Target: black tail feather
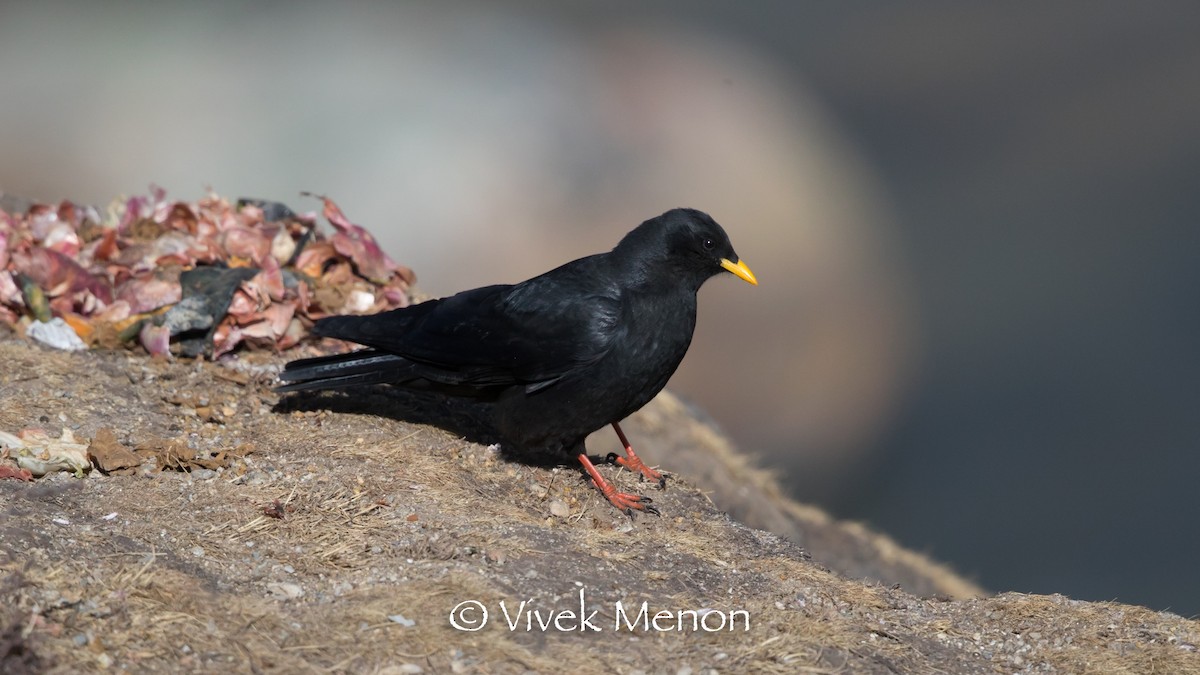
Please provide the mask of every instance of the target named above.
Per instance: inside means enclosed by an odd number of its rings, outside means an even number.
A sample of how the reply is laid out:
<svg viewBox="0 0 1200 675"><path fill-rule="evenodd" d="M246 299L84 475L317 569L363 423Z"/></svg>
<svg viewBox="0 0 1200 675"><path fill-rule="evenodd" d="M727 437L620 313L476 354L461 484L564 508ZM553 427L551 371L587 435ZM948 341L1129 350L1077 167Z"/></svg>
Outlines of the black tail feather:
<svg viewBox="0 0 1200 675"><path fill-rule="evenodd" d="M403 381L411 376L406 366L412 366L411 362L397 355L367 349L343 354L303 359L288 363L278 378L288 383L274 390L278 392L341 388L350 386Z"/></svg>

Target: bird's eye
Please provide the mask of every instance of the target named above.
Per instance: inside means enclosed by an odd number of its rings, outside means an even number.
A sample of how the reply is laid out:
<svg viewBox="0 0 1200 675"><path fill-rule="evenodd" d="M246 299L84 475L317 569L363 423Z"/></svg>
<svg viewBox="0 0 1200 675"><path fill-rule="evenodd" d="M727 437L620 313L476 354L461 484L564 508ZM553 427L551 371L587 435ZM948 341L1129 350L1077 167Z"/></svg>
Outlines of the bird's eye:
<svg viewBox="0 0 1200 675"><path fill-rule="evenodd" d="M710 238L705 238L702 243L704 250L710 250L714 248L715 244L714 240Z"/></svg>

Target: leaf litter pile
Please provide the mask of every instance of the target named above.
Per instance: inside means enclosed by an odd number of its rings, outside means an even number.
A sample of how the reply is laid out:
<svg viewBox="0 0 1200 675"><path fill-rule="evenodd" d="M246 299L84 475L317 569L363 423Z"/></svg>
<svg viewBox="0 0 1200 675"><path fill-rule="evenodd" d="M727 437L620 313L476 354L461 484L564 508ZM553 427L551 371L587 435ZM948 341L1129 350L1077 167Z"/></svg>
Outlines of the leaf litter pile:
<svg viewBox="0 0 1200 675"><path fill-rule="evenodd" d="M118 199L104 209L64 201L56 205L29 202L0 194L0 321L27 338L57 349L80 350L91 348L140 350L159 358L189 357L222 360L240 349L285 350L299 343L316 319L333 314L365 314L408 306L414 274L384 253L370 232L349 220L333 200L321 196L323 218L333 227L330 236L321 231L316 213L297 213L282 203L244 198L233 203L213 193L196 202L168 200L164 191L153 187L149 196ZM56 439L44 429L30 428L12 434L0 429L0 477L26 480L60 470L81 475L93 466L107 473L130 472L152 457L158 469L190 470L223 467L251 450L245 445L208 453L191 450L184 440L145 439L131 448L121 445L109 429L89 443L77 441L68 428ZM203 418L214 414L211 406L193 405Z"/></svg>

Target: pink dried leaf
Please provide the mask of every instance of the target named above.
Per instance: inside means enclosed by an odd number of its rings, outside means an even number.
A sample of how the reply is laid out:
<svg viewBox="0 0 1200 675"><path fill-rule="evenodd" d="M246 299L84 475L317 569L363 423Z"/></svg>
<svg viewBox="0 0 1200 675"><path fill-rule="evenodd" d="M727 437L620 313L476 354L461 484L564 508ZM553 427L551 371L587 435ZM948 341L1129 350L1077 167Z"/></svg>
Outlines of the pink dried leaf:
<svg viewBox="0 0 1200 675"><path fill-rule="evenodd" d="M21 290L15 282L12 273L0 269L0 304L9 306L19 308L24 306L24 299Z"/></svg>
<svg viewBox="0 0 1200 675"><path fill-rule="evenodd" d="M394 285L389 285L381 288L383 296L386 300L388 309L393 309L405 307L409 305L409 298L406 289L402 287Z"/></svg>
<svg viewBox="0 0 1200 675"><path fill-rule="evenodd" d="M215 360L221 356L231 351L242 341L243 337L242 329L238 326L233 324L230 320L226 320L219 325L213 335L213 350L212 359Z"/></svg>
<svg viewBox="0 0 1200 675"><path fill-rule="evenodd" d="M265 236L261 231L247 227L237 226L225 230L219 236L219 243L227 258L235 257L251 261L258 266L264 258L270 257L271 245L271 239Z"/></svg>
<svg viewBox="0 0 1200 675"><path fill-rule="evenodd" d="M296 293L295 298L292 302L294 302L296 308L301 312L307 314L312 303L312 292L307 282L301 279L297 281L295 289Z"/></svg>
<svg viewBox="0 0 1200 675"><path fill-rule="evenodd" d="M48 231L41 245L51 250L61 253L74 259L78 258L81 247L81 241L73 225L65 222L59 222Z"/></svg>
<svg viewBox="0 0 1200 675"><path fill-rule="evenodd" d="M136 222L145 217L148 212L148 202L146 198L137 196L128 198L124 207L124 212L121 217L118 228L119 232L123 234L127 232L128 228Z"/></svg>
<svg viewBox="0 0 1200 675"><path fill-rule="evenodd" d="M187 254L195 264L212 264L226 261L227 259L221 247L217 241L215 233L211 235L199 236L191 238Z"/></svg>
<svg viewBox="0 0 1200 675"><path fill-rule="evenodd" d="M107 307L107 304L98 298L90 291L85 289L72 295L75 312L84 316L89 316L102 310Z"/></svg>
<svg viewBox="0 0 1200 675"><path fill-rule="evenodd" d="M244 324L255 320L264 307L258 297L255 289L247 290L245 281L235 292L227 310L227 315L234 318L239 324Z"/></svg>
<svg viewBox="0 0 1200 675"><path fill-rule="evenodd" d="M58 295L49 299L48 304L52 314L57 316L61 316L68 313L72 313L75 308L75 298L71 295L56 294ZM47 293L47 295L56 295L51 293Z"/></svg>
<svg viewBox="0 0 1200 675"><path fill-rule="evenodd" d="M295 263L295 268L307 275L314 278L321 276L327 262L337 257L337 252L332 243L324 241L310 241L299 254Z"/></svg>
<svg viewBox="0 0 1200 675"><path fill-rule="evenodd" d="M68 224L73 228L77 228L80 224L82 210L73 203L67 200L63 200L58 207L58 217L61 222Z"/></svg>
<svg viewBox="0 0 1200 675"><path fill-rule="evenodd" d="M241 328L241 334L243 339L250 338L269 338L273 340L276 336L270 321L262 320Z"/></svg>
<svg viewBox="0 0 1200 675"><path fill-rule="evenodd" d="M176 267L161 268L152 273L145 273L124 282L118 288L116 298L127 303L133 313L143 313L178 302L182 296L182 289L179 279L180 268Z"/></svg>
<svg viewBox="0 0 1200 675"><path fill-rule="evenodd" d="M170 231L163 234L151 242L149 251L145 252L140 265L149 264L150 269L163 265L176 264L183 266L192 266L196 260L193 250L194 243L191 237L184 233L175 231Z"/></svg>
<svg viewBox="0 0 1200 675"><path fill-rule="evenodd" d="M278 338L284 335L293 318L295 313L295 309L292 305L284 303L277 303L272 305L264 310L263 315L266 321L270 325L273 337Z"/></svg>
<svg viewBox="0 0 1200 675"><path fill-rule="evenodd" d="M166 200L166 190L156 185L152 184L150 186L151 198L150 211L152 215L151 218L158 223L166 223L171 210L174 205Z"/></svg>
<svg viewBox="0 0 1200 675"><path fill-rule="evenodd" d="M108 228L97 238L82 246L79 256L81 263L88 265L109 260L118 254L116 230L112 228Z"/></svg>
<svg viewBox="0 0 1200 675"><path fill-rule="evenodd" d="M147 350L152 355L170 355L170 331L168 327L164 326L155 326L151 322L147 321L143 326L139 334L139 341Z"/></svg>
<svg viewBox="0 0 1200 675"><path fill-rule="evenodd" d="M173 229L182 232L193 234L196 232L199 220L197 215L190 205L184 202L175 202L169 206L164 219L164 224Z"/></svg>
<svg viewBox="0 0 1200 675"><path fill-rule="evenodd" d="M131 306L127 301L118 299L92 317L93 322L98 324L103 323L117 323L127 319L134 313Z"/></svg>
<svg viewBox="0 0 1200 675"><path fill-rule="evenodd" d="M51 296L74 293L85 289L90 291L99 299L106 303L112 302L112 291L107 280L90 273L71 258L55 251L42 248L34 248L27 253L14 256L16 270L24 273Z"/></svg>
<svg viewBox="0 0 1200 675"><path fill-rule="evenodd" d="M303 322L297 318L293 318L289 323L283 335L277 341L277 347L281 350L287 349L299 343L308 333L304 326Z"/></svg>
<svg viewBox="0 0 1200 675"><path fill-rule="evenodd" d="M27 469L15 467L5 464L0 466L0 479L15 479L23 481L33 481L33 474Z"/></svg>
<svg viewBox="0 0 1200 675"><path fill-rule="evenodd" d="M399 267L379 246L373 235L364 228L350 222L332 199L321 196L324 206L324 215L337 231L331 239L336 250L353 262L362 276L378 283L385 283Z"/></svg>
<svg viewBox="0 0 1200 675"><path fill-rule="evenodd" d="M26 226L36 242L40 242L44 240L51 228L59 224L58 210L52 206L47 204L34 204L28 210L25 217Z"/></svg>
<svg viewBox="0 0 1200 675"><path fill-rule="evenodd" d="M251 280L256 286L265 291L272 301L283 301L286 291L283 278L283 274L278 261L273 256L269 255L262 260L259 273Z"/></svg>

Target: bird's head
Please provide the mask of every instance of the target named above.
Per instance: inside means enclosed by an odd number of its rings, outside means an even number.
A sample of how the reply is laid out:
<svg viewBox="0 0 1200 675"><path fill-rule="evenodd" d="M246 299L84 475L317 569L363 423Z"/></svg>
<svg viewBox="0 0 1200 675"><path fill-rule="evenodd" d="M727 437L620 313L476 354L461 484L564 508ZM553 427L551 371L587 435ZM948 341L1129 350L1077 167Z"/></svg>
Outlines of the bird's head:
<svg viewBox="0 0 1200 675"><path fill-rule="evenodd" d="M747 265L740 260L723 228L706 213L694 209L678 208L646 221L624 237L614 250L615 256L633 265L631 272L647 279L667 275L689 282L697 288L709 278L725 270L749 283L757 285L756 278Z"/></svg>

